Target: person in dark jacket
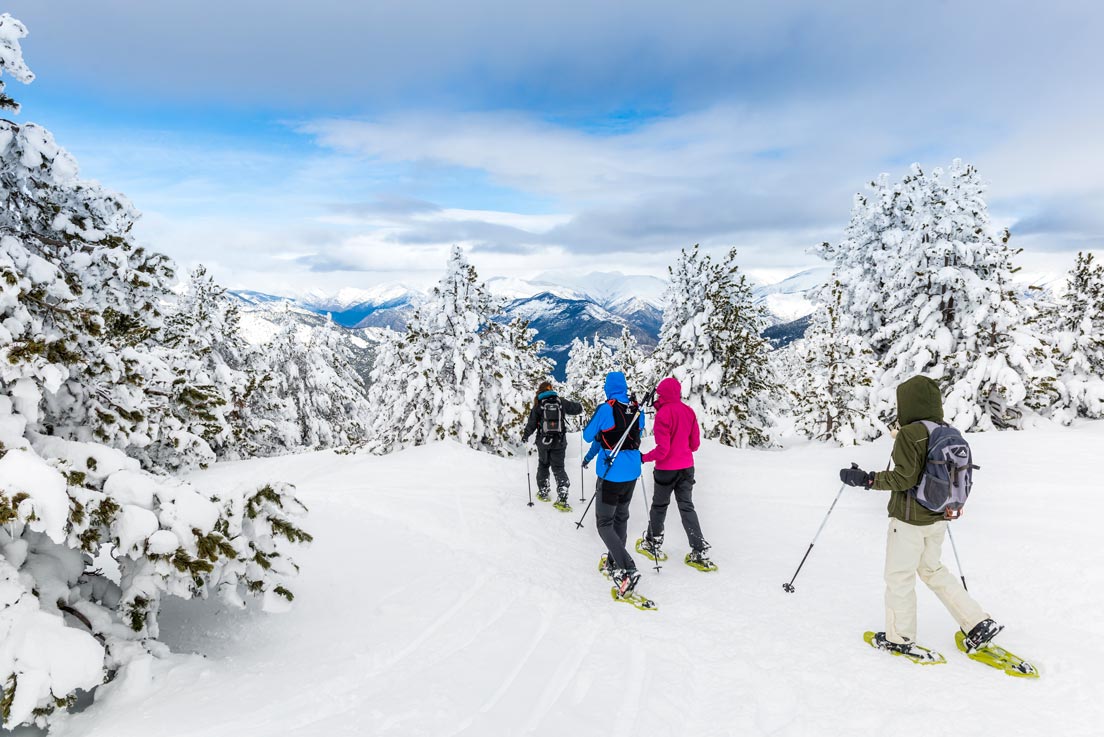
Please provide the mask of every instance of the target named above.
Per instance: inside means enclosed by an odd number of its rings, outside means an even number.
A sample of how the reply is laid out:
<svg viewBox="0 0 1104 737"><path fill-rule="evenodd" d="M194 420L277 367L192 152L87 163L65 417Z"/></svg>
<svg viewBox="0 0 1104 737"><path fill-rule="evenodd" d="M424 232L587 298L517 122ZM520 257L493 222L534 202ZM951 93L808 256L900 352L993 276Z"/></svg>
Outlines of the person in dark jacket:
<svg viewBox="0 0 1104 737"><path fill-rule="evenodd" d="M938 597L966 634L966 645L972 650L985 646L1002 628L985 613L960 582L941 562L941 551L948 523L943 514L929 510L919 503L912 492L919 483L926 465L929 433L922 420L944 425L940 389L929 377L916 376L896 387L899 429L892 450L893 469L875 473L856 468L841 469L840 478L845 484L870 489L890 491L888 532L885 567L886 630L875 634L874 646L907 653L915 642L917 631L915 581L917 574Z"/></svg>
<svg viewBox="0 0 1104 737"><path fill-rule="evenodd" d="M641 432L645 426L644 414L630 401L625 375L620 372L611 372L606 376L605 387L607 402L599 406L583 431L583 439L591 444L597 441L600 445L595 471L597 476L595 514L598 533L608 552L606 559L607 573L614 582L621 596L631 593L639 579L636 565L626 549L629 508L637 480L641 473L639 445ZM623 435L626 440L617 449Z"/></svg>
<svg viewBox="0 0 1104 737"><path fill-rule="evenodd" d="M522 438L527 442L529 437L536 432L536 446L538 454L537 478L538 490L537 498L541 501L550 501L550 471L556 477L558 498L555 506L570 509L568 502L569 478L565 469L566 435L563 418L568 415L580 415L583 409L581 404L559 396L550 381L540 383ZM558 415L559 429L553 428L547 418Z"/></svg>

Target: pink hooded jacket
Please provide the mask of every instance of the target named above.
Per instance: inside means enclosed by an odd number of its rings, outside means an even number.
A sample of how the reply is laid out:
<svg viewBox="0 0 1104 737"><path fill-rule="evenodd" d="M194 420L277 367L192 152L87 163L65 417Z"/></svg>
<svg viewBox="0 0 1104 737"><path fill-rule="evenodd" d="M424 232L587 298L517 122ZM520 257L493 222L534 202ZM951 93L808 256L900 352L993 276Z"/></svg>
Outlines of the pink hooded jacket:
<svg viewBox="0 0 1104 737"><path fill-rule="evenodd" d="M694 410L681 401L681 386L677 379L669 377L662 380L657 387L656 412L654 428L654 439L657 447L640 457L642 462L654 462L656 470L681 470L694 466L693 454L700 446L700 431Z"/></svg>

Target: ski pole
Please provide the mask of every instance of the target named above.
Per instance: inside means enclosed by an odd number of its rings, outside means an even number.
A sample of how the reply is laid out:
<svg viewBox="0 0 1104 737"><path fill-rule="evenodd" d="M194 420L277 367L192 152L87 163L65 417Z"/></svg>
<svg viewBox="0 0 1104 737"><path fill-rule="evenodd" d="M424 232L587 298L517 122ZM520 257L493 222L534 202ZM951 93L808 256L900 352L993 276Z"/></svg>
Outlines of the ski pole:
<svg viewBox="0 0 1104 737"><path fill-rule="evenodd" d="M646 527L647 533L647 538L651 538L650 511L650 504L647 498L646 486L644 481L645 475L642 470L640 478L642 493L642 499L645 506L645 518L648 522ZM658 553L654 544L649 546L645 542L645 547L651 549L655 565L653 567L658 573L662 567L658 558ZM653 500L654 498L654 486L653 488Z"/></svg>
<svg viewBox="0 0 1104 737"><path fill-rule="evenodd" d="M583 445L582 431L580 431L579 442L580 466L580 501L585 501L585 471Z"/></svg>
<svg viewBox="0 0 1104 737"><path fill-rule="evenodd" d="M947 529L947 533L950 540L952 549L960 575L960 579L963 585L964 589L968 591L965 578L952 532L949 523Z"/></svg>
<svg viewBox="0 0 1104 737"><path fill-rule="evenodd" d="M845 488L847 484L842 484L836 496L815 535L792 578L790 582L783 584L783 590L789 593L794 593L795 589L793 583L807 559L826 524L829 517ZM857 463L852 463L852 468L858 468Z"/></svg>
<svg viewBox="0 0 1104 737"><path fill-rule="evenodd" d="M583 521L588 513L601 486L601 482L605 479L599 479L595 491L591 496L589 501L580 519L576 524L577 529L581 529L583 525Z"/></svg>
<svg viewBox="0 0 1104 737"><path fill-rule="evenodd" d="M529 448L527 444L526 445L525 453L527 476L527 484L529 497L528 506L533 508L534 504L532 497L531 484L531 477L529 457Z"/></svg>

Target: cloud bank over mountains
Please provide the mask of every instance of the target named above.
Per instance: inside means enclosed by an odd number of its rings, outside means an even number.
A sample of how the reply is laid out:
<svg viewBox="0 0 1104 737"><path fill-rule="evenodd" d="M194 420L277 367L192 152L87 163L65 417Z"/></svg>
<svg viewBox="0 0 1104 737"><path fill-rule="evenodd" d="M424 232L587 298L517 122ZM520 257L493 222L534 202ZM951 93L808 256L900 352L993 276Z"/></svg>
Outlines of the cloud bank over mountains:
<svg viewBox="0 0 1104 737"><path fill-rule="evenodd" d="M809 2L771 4L624 2L358 4L324 0L305 7L284 1L187 4L14 0L11 10L31 28L24 49L40 81L17 91L27 118L48 124L81 160L87 174L125 192L147 213L141 236L185 263L205 261L228 284L281 291L307 284L324 289L402 280L425 286L435 280L452 243L464 244L483 275L531 277L545 269L620 270L663 275L678 248L697 243L714 250L736 245L748 270L769 281L816 264L806 249L843 232L853 194L882 170L897 178L914 160L929 168L965 157L991 182L990 203L997 223L1011 228L1028 270L1063 271L1077 248L1099 248L1104 236L1104 141L1097 131L1104 101L1097 93L1104 56L1093 33L1104 16L1096 4Z"/></svg>

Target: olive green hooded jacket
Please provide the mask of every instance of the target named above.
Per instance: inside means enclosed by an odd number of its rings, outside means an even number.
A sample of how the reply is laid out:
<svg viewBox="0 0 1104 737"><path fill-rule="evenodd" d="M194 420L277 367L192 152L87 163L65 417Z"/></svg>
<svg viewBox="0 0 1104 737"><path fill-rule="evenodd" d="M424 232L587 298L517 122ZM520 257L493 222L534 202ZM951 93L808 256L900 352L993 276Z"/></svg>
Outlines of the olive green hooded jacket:
<svg viewBox="0 0 1104 737"><path fill-rule="evenodd" d="M917 485L925 467L928 444L928 431L921 421L943 422L943 411L940 390L934 381L924 376L915 376L896 387L899 430L892 451L893 470L876 473L872 489L892 491L888 507L889 516L916 525L929 525L944 518L942 514L930 511L918 503L909 491Z"/></svg>

